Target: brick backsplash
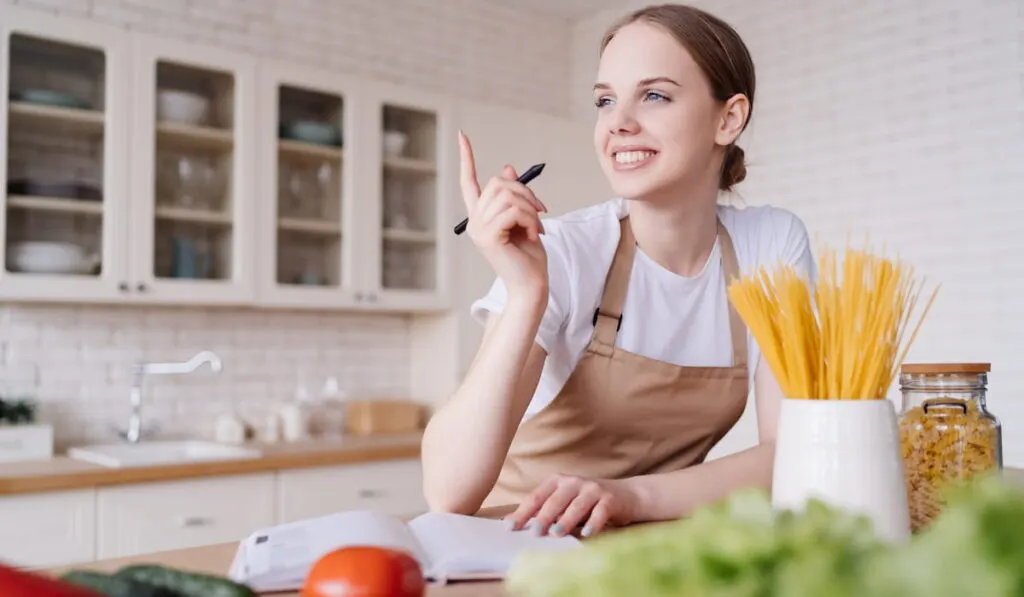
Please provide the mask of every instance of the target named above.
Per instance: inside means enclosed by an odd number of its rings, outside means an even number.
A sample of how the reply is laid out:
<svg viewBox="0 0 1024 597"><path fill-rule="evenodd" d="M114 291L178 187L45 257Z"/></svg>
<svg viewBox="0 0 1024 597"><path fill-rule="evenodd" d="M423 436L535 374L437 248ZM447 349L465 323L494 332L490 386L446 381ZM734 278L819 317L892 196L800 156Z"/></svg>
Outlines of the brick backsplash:
<svg viewBox="0 0 1024 597"><path fill-rule="evenodd" d="M147 420L158 422L161 432L212 435L216 417L235 408L242 417L259 427L271 410L293 397L300 382L316 397L329 376L336 377L342 390L350 395L373 397L403 395L407 390L409 354L408 327L404 317L294 312L271 313L220 309L31 306L0 308L0 391L7 395L33 394L41 400L41 416L55 425L59 444L116 438L110 425L123 426L128 414L132 364L138 361L184 361L201 350L213 350L223 361L223 371L214 375L206 365L188 375L147 377L144 388L144 412Z"/></svg>
<svg viewBox="0 0 1024 597"><path fill-rule="evenodd" d="M188 376L149 378L145 390L144 416L160 423L162 432L212 434L216 417L236 406L242 416L259 425L271 408L292 397L301 376L315 393L329 376L337 376L343 388L360 395L402 395L409 391L409 333L408 319L398 316L287 312L257 313L219 309L120 307L0 306L0 392L33 394L41 400L41 415L55 425L58 449L77 442L115 440L110 425L123 425L127 416L131 364L137 360L184 360L203 348L215 351L224 360L224 371L214 376L205 368ZM403 84L441 93L567 116L571 64L569 27L566 23L473 0L203 0L0 0L4 4L77 16L124 27ZM48 167L94 172L93 147L52 147L27 139L18 140L19 154L11 156L12 177L36 160L25 153L46 152ZM32 77L30 70L11 76Z"/></svg>

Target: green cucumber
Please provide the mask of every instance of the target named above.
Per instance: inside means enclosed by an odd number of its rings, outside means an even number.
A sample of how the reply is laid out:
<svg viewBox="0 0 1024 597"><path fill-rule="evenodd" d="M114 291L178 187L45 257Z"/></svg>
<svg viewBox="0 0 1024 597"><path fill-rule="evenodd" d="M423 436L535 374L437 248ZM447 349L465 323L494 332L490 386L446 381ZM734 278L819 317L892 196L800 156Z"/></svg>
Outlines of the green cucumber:
<svg viewBox="0 0 1024 597"><path fill-rule="evenodd" d="M72 584L93 590L107 597L184 597L179 593L168 588L156 586L130 578L86 570L72 570L62 575L61 579Z"/></svg>
<svg viewBox="0 0 1024 597"><path fill-rule="evenodd" d="M116 572L115 576L130 579L151 585L172 590L182 597L256 597L256 593L249 587L219 576L185 571L154 564L136 564L124 567Z"/></svg>

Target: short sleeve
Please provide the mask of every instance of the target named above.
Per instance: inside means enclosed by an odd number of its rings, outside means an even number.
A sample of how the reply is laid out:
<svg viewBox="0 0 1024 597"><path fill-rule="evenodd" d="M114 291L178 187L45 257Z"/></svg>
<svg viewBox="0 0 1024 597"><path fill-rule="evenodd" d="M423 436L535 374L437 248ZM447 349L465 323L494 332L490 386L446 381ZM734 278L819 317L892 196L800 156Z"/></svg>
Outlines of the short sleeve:
<svg viewBox="0 0 1024 597"><path fill-rule="evenodd" d="M557 237L550 234L550 227L548 233L541 236L548 258L549 292L548 303L537 333L536 341L549 355L560 342L570 316L573 293L572 284L572 265L569 255ZM497 277L486 294L472 303L470 310L472 317L481 324L485 323L489 314L503 312L508 297L506 285Z"/></svg>
<svg viewBox="0 0 1024 597"><path fill-rule="evenodd" d="M782 262L795 268L800 272L806 274L809 280L816 281L818 272L807 229L804 223L798 216L786 210L778 210L777 232L780 243L780 257Z"/></svg>

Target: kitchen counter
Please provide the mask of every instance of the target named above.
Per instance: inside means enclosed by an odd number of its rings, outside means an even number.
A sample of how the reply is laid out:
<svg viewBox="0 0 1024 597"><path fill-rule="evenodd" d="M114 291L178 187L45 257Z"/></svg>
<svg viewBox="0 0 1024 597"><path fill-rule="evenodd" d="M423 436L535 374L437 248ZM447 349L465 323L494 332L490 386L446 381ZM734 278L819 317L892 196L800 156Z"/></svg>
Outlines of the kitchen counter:
<svg viewBox="0 0 1024 597"><path fill-rule="evenodd" d="M124 468L110 468L61 456L46 460L28 462L4 463L0 468L0 495L22 494L35 492L80 489L95 487L258 472L390 460L418 458L420 453L421 433L368 436L351 436L335 440L312 440L288 444L249 444L259 447L263 454L260 458L228 461L203 462Z"/></svg>
<svg viewBox="0 0 1024 597"><path fill-rule="evenodd" d="M47 573L58 575L70 568L112 572L128 564L141 563L155 563L185 570L224 576L229 568L238 546L236 541L205 546L100 561L48 569ZM500 581L455 583L443 586L431 586L428 592L428 597L508 597ZM497 518L511 512L514 507L510 506L483 509L478 515ZM1024 469L1016 468L1008 468L1003 471L1012 481L1024 487ZM299 593L274 593L280 597L297 597Z"/></svg>
<svg viewBox="0 0 1024 597"><path fill-rule="evenodd" d="M225 575L236 552L238 542L230 542L206 546L162 552L151 554L106 560L48 569L47 574L58 575L70 569L112 572L126 565L140 563L156 563L178 569L221 576ZM429 587L427 595L431 597L507 597L501 582L488 581L486 582L465 582ZM478 515L495 518L500 517L512 511L512 506L486 508ZM286 593L273 593L274 597L298 597L297 591Z"/></svg>

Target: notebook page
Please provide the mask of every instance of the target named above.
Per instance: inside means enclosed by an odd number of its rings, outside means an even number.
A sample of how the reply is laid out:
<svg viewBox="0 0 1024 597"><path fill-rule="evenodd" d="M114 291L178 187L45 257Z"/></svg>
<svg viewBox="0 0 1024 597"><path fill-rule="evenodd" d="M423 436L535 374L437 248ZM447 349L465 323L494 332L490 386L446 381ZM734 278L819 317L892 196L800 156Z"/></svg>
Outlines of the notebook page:
<svg viewBox="0 0 1024 597"><path fill-rule="evenodd" d="M344 546L371 545L405 550L418 560L424 569L429 568L430 563L422 547L407 525L400 519L369 510L356 510L336 513L324 516L280 525L257 531L241 542L229 574L233 580L249 584L255 591L272 591L295 590L300 588L311 566L324 554Z"/></svg>
<svg viewBox="0 0 1024 597"><path fill-rule="evenodd" d="M409 526L433 562L432 572L439 577L456 577L483 574L496 578L504 576L515 557L524 550L545 550L558 551L580 547L580 541L573 536L557 537L538 537L527 530L519 531L508 530L504 521L464 515L440 513L426 513L410 521Z"/></svg>

